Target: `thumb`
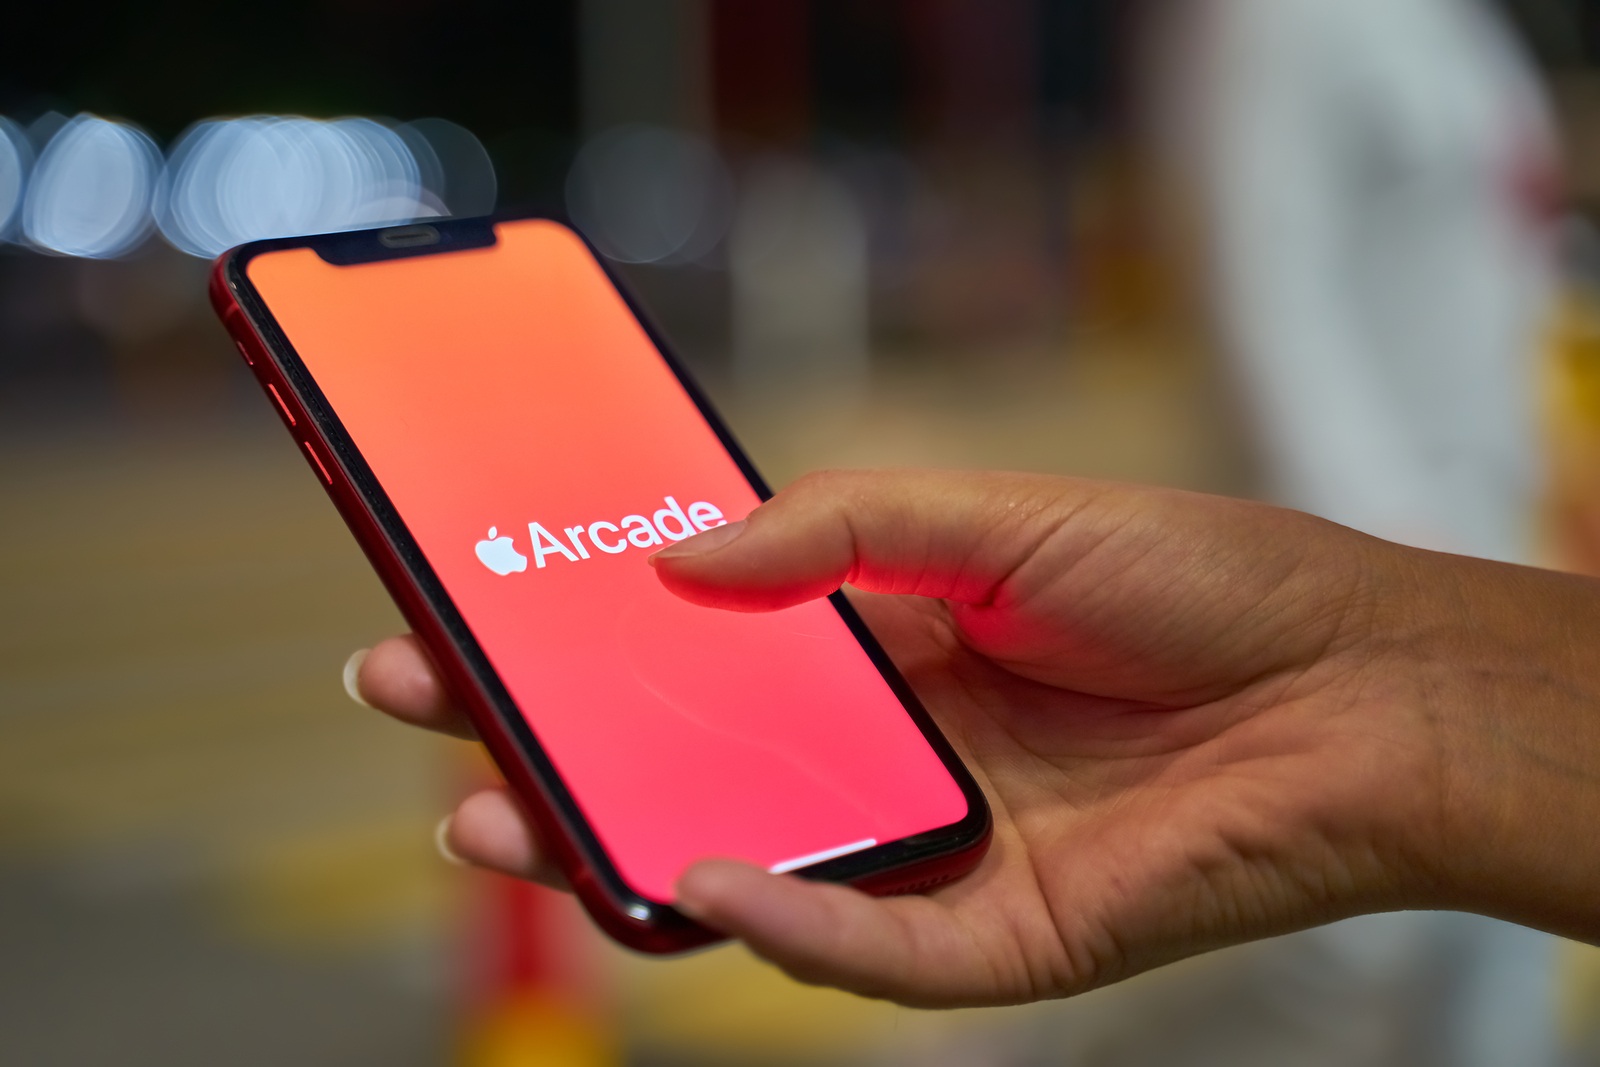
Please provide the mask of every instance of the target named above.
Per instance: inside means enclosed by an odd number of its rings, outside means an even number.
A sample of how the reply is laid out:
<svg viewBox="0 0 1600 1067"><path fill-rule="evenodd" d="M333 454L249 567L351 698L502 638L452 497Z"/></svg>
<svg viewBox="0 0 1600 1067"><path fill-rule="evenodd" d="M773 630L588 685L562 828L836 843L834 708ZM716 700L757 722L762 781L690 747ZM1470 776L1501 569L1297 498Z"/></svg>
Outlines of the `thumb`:
<svg viewBox="0 0 1600 1067"><path fill-rule="evenodd" d="M677 884L677 908L703 924L744 942L750 949L802 982L837 987L864 996L886 998L913 1006L936 1007L1015 1001L1018 994L993 986L996 967L984 949L991 942L970 923L959 921L948 906L925 896L873 897L850 886L809 881L794 875L774 875L753 866L728 860L708 859L689 867Z"/></svg>
<svg viewBox="0 0 1600 1067"><path fill-rule="evenodd" d="M689 601L707 606L750 611L776 610L828 595L846 582L867 591L944 598L971 604L990 604L1002 583L1081 507L1110 488L1087 482L1018 474L862 471L810 474L751 512L745 521L714 529L658 552L649 560L668 589Z"/></svg>

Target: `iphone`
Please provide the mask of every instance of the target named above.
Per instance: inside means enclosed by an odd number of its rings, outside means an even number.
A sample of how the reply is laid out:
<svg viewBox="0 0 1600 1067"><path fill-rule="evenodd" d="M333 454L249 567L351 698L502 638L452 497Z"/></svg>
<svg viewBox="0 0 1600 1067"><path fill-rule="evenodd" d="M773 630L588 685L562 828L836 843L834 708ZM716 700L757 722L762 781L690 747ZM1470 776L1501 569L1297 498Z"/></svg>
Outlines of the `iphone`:
<svg viewBox="0 0 1600 1067"><path fill-rule="evenodd" d="M222 256L212 275L212 299L242 354L479 734L591 916L616 939L641 951L676 951L717 937L672 909L674 880L695 860L718 855L882 893L921 890L969 870L987 847L991 821L981 791L842 594L771 614L732 613L690 604L665 591L646 562L652 551L747 515L769 492L706 401L575 230L551 218L462 219L245 245Z"/></svg>

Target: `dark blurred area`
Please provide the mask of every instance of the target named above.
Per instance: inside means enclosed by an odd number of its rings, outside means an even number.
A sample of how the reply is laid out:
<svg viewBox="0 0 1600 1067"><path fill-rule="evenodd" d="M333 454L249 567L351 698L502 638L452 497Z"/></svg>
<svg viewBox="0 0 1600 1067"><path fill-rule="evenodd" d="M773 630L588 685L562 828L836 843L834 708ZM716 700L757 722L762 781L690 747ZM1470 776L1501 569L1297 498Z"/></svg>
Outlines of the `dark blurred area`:
<svg viewBox="0 0 1600 1067"><path fill-rule="evenodd" d="M1316 41L1282 11L1331 20L1329 64L1363 60L1338 34L1372 33L1413 116L1385 126L1383 101L1330 104L1293 128L1367 183L1345 198L1349 232L1395 233L1385 197L1438 202L1427 176L1493 168L1435 131L1479 128L1435 98L1500 100L1498 76L1429 59L1430 31L1372 2L1220 0L726 0L344 3L29 5L7 12L0 77L0 648L0 1062L11 1064L822 1064L1451 1063L1316 1036L1361 1028L1317 1017L1318 986L1284 978L1289 949L1269 944L1208 958L1067 1004L929 1016L791 984L734 948L665 963L612 950L564 900L444 865L431 837L452 796L488 772L468 747L414 735L348 702L337 677L346 657L402 624L215 321L204 297L209 258L244 239L514 207L570 215L636 291L776 485L816 466L902 464L1030 469L1267 496L1342 518L1341 473L1288 463L1295 450L1346 452L1300 408L1295 353L1343 332L1451 347L1421 326L1475 305L1473 285L1526 291L1483 363L1530 398L1484 466L1509 485L1529 540L1501 553L1600 572L1600 91L1600 4L1589 0L1394 0L1394 10L1483 7L1482 37L1527 67L1528 125L1553 147L1516 156L1505 182L1553 266L1527 267L1507 237L1503 274L1411 289L1403 309L1368 300L1259 324L1246 294L1297 275L1296 221L1325 208L1286 202L1240 224L1207 181L1235 186L1235 163L1287 158L1266 115L1249 127L1205 88L1163 57L1227 53L1223 31ZM1536 957L1550 1012L1518 1020L1569 1063L1600 1062L1600 966L1593 951L1560 945ZM1395 479L1367 529L1420 543L1487 500L1461 475L1461 509L1406 513L1420 493ZM1348 393L1417 426L1401 377ZM1450 417L1488 427L1505 388L1450 397ZM1371 251L1375 261L1428 263L1421 234ZM1445 990L1432 971L1379 960L1384 975ZM1162 125L1204 132L1202 151L1163 141ZM1407 1011L1379 995L1334 1011Z"/></svg>

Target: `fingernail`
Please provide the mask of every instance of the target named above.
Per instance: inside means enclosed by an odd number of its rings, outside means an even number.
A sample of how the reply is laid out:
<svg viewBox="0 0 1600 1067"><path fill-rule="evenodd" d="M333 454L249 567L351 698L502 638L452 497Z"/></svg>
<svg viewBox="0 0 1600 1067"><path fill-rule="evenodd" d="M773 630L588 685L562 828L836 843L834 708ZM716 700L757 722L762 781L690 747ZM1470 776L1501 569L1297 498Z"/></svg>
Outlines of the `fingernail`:
<svg viewBox="0 0 1600 1067"><path fill-rule="evenodd" d="M669 546L651 555L648 560L653 566L658 559L670 559L683 558L705 554L725 547L743 533L746 527L746 520L739 521L716 527L675 544Z"/></svg>
<svg viewBox="0 0 1600 1067"><path fill-rule="evenodd" d="M454 866L464 867L468 864L452 849L449 843L449 835L454 815L446 815L437 825L434 832L434 843L438 852L443 859Z"/></svg>
<svg viewBox="0 0 1600 1067"><path fill-rule="evenodd" d="M359 688L359 673L362 665L369 653L370 649L362 649L356 651L349 657L344 666L342 675L344 688L348 696L356 703L366 707L372 707L362 695Z"/></svg>

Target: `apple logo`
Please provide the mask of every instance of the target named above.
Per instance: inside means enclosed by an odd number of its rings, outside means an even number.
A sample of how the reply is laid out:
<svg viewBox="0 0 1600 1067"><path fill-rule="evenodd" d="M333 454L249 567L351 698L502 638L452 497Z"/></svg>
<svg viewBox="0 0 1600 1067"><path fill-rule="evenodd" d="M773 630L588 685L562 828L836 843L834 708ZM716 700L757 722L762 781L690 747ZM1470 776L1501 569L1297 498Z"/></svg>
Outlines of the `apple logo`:
<svg viewBox="0 0 1600 1067"><path fill-rule="evenodd" d="M488 539L479 541L476 546L477 557L484 565L496 574L502 576L525 571L527 567L527 557L516 551L512 538L498 536L497 527L491 526L488 531Z"/></svg>

